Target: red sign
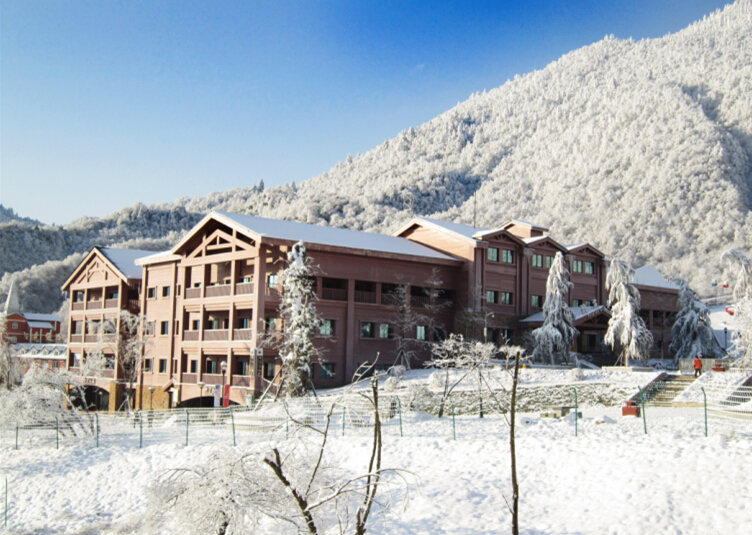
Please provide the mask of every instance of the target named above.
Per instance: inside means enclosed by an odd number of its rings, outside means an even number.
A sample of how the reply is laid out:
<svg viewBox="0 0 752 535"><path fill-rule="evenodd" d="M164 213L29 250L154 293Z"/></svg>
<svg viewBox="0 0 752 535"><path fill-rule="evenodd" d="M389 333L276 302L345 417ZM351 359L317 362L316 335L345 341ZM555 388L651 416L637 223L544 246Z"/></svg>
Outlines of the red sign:
<svg viewBox="0 0 752 535"><path fill-rule="evenodd" d="M224 407L229 407L230 399L230 386L229 384L224 386Z"/></svg>

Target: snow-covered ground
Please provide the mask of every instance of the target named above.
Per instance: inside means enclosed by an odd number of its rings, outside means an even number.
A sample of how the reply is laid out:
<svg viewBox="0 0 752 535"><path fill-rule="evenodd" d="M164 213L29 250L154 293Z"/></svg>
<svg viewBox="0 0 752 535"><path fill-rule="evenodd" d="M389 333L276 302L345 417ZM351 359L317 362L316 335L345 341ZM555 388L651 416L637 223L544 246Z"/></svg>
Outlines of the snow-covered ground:
<svg viewBox="0 0 752 535"><path fill-rule="evenodd" d="M618 408L586 407L575 438L575 421L542 419L536 414L520 415L517 438L521 534L752 534L752 463L748 462L752 447L752 422L725 424L711 419L709 438L705 438L702 413L694 410L649 409L646 436L642 419L621 416ZM147 487L165 469L190 467L226 446L162 444L139 449L131 443L78 448L67 442L58 450L49 446L15 450L6 446L0 450L0 482L7 476L10 491L8 533L69 534L177 533L170 526L146 515ZM405 512L369 529L369 533L417 535L501 533L510 531L510 517L503 497L511 495L508 429L499 416L457 418L455 441L451 418L436 419L413 413L405 416L403 438L393 424L384 433L384 465L413 471L419 479ZM333 433L327 455L353 474L362 472L369 447L367 436ZM272 446L267 442L243 448L266 451Z"/></svg>

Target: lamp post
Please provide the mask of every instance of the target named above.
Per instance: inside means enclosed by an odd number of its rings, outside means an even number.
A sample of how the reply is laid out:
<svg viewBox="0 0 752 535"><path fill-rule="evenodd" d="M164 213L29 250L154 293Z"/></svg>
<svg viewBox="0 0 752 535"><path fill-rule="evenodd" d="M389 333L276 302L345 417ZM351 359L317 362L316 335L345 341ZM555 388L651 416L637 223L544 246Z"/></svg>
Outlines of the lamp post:
<svg viewBox="0 0 752 535"><path fill-rule="evenodd" d="M150 411L154 410L153 409L153 394L157 387L151 386L147 388L150 393Z"/></svg>
<svg viewBox="0 0 752 535"><path fill-rule="evenodd" d="M200 381L197 383L200 389L200 398L199 396L200 404L200 408L204 407L203 406L203 390L205 383L206 382Z"/></svg>
<svg viewBox="0 0 752 535"><path fill-rule="evenodd" d="M222 389L220 399L220 407L224 407L224 402L225 380L225 376L227 368L227 363L226 361L222 361L221 365L222 375Z"/></svg>

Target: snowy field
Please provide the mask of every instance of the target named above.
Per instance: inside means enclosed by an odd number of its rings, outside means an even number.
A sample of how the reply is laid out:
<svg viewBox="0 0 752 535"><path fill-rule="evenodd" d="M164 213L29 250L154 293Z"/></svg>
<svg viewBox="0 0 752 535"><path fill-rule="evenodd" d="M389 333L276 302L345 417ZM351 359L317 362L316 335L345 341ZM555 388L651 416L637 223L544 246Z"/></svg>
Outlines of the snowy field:
<svg viewBox="0 0 752 535"><path fill-rule="evenodd" d="M524 534L752 534L752 462L752 422L729 424L710 419L710 436L705 438L702 413L695 410L649 409L646 436L642 419L621 416L618 408L586 408L575 438L575 421L542 419L536 414L520 415L517 437L518 471L520 482L520 529ZM7 476L10 491L8 533L67 534L179 533L166 522L148 514L148 487L164 470L190 467L226 446L163 444L139 448L133 443L84 447L65 444L15 450L8 446L0 450L0 481ZM384 466L412 470L418 478L405 510L369 527L369 533L417 535L498 533L510 531L510 519L503 496L511 497L507 426L499 416L457 418L454 440L451 417L440 420L415 413L405 416L405 436L401 437L393 424L384 431ZM364 436L333 433L327 455L353 474L363 472L370 441ZM268 452L271 440L242 447L247 451ZM274 443L283 448L290 443L279 436ZM284 533L279 528L266 533Z"/></svg>

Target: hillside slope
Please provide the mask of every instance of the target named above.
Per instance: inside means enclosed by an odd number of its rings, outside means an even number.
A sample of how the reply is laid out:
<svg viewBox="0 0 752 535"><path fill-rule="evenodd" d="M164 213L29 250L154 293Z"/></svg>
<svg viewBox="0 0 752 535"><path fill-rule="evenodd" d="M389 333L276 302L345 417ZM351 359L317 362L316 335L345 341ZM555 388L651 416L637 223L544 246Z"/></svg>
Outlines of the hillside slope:
<svg viewBox="0 0 752 535"><path fill-rule="evenodd" d="M497 226L509 218L520 218L546 225L560 242L588 240L608 255L623 257L638 265L654 263L667 275L684 275L701 294L720 275L718 258L731 245L748 251L752 242L751 200L752 170L752 0L741 0L673 35L638 42L608 38L568 54L539 71L520 77L486 93L478 94L418 128L408 130L363 155L348 158L328 172L300 183L273 188L243 188L151 207L138 205L103 219L84 218L62 228L40 227L16 221L0 225L2 251L25 250L25 255L1 255L0 272L13 272L89 249L92 245L115 245L125 242L140 248L164 248L212 208L385 233L414 213L487 227ZM0 299L11 278L8 273L0 283Z"/></svg>

